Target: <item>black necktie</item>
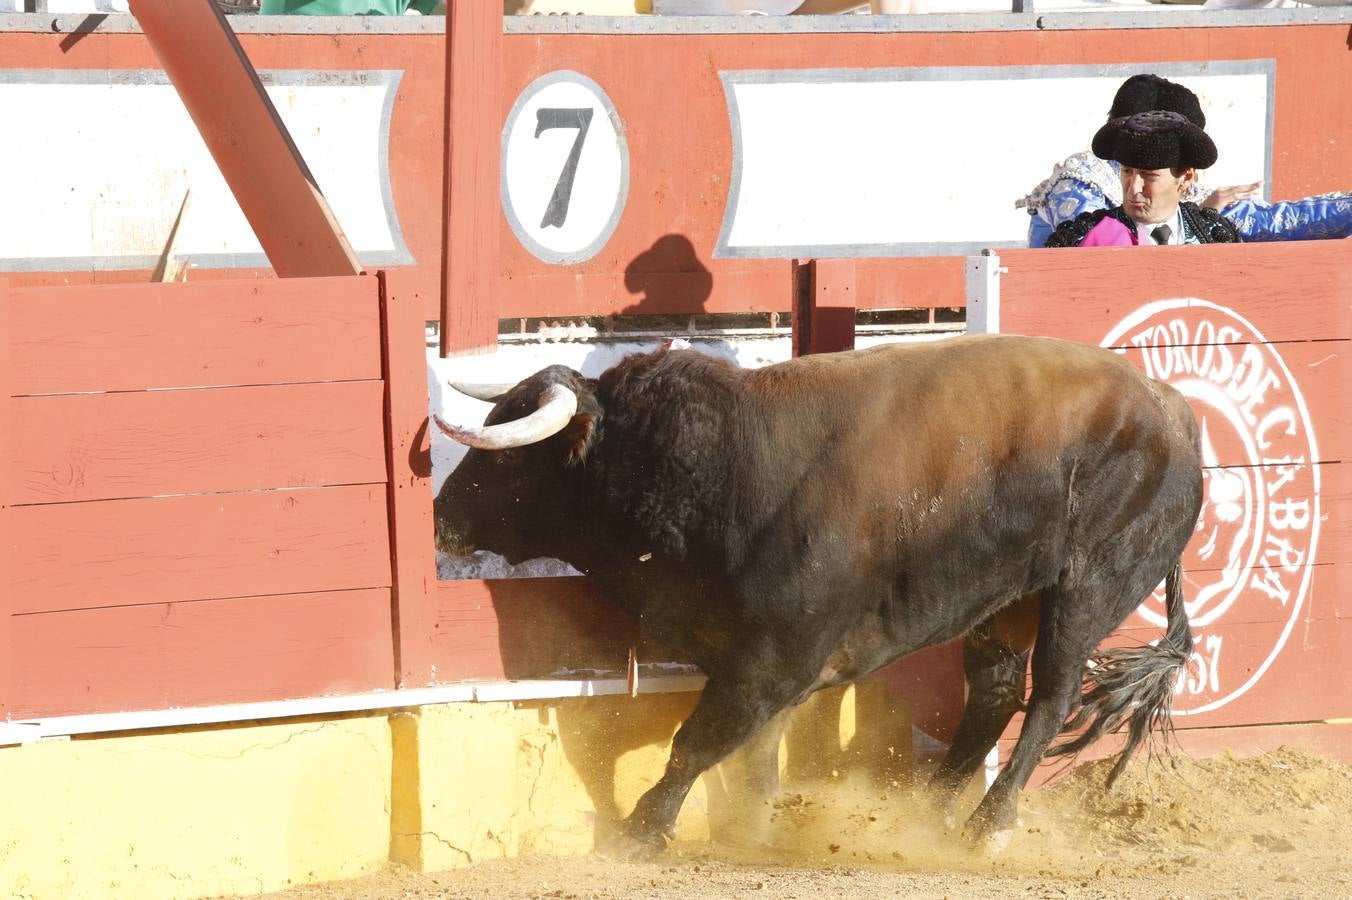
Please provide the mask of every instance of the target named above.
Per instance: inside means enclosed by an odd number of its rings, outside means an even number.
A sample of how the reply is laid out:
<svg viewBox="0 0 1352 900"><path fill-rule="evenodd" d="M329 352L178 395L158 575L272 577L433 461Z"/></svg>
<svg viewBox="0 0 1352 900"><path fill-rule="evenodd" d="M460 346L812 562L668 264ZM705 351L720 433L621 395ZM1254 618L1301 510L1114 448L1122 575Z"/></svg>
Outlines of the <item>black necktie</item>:
<svg viewBox="0 0 1352 900"><path fill-rule="evenodd" d="M1152 230L1151 235L1156 242L1161 245L1168 245L1172 230L1167 224L1161 224Z"/></svg>

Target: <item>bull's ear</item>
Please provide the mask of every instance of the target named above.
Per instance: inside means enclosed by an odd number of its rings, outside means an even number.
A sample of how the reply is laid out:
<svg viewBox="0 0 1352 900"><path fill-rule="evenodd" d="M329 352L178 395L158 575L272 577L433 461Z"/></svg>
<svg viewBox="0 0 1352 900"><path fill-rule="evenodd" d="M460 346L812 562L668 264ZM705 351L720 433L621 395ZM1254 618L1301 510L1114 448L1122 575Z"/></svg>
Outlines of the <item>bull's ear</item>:
<svg viewBox="0 0 1352 900"><path fill-rule="evenodd" d="M591 446L598 416L587 413L579 413L573 417L562 433L567 452L566 464L570 466L578 464L585 460Z"/></svg>

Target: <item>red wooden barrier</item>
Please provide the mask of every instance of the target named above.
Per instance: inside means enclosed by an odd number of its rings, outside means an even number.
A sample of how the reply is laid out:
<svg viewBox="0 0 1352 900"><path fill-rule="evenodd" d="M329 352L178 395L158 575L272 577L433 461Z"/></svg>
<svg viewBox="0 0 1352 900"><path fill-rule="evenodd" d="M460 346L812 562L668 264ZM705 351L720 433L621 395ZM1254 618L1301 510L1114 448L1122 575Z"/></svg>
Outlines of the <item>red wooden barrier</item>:
<svg viewBox="0 0 1352 900"><path fill-rule="evenodd" d="M4 696L11 715L26 717L295 697L392 687L390 495L383 408L386 398L377 278L353 277L272 282L22 289L10 291L4 307L12 326L0 339L15 364L0 430L9 435L0 484L13 532L14 570L9 577L5 623L12 631L14 681Z"/></svg>
<svg viewBox="0 0 1352 900"><path fill-rule="evenodd" d="M989 294L978 272L971 283L984 313L1002 332L1051 335L1116 348L1149 374L1173 385L1187 396L1203 430L1205 495L1196 533L1184 557L1185 585L1196 648L1190 669L1175 691L1176 725L1197 728L1319 721L1352 715L1352 526L1352 413L1345 395L1352 371L1352 242L1330 241L1299 244L1204 246L1139 250L1015 251L989 262L1004 267ZM1153 640L1162 633L1163 608L1159 595L1146 600L1114 639L1127 643Z"/></svg>
<svg viewBox="0 0 1352 900"><path fill-rule="evenodd" d="M12 678L14 671L12 645L12 607L15 594L13 579L14 571L12 519L7 492L0 490L0 660L0 722L8 719L12 693ZM8 282L0 278L0 427L0 445L0 486L6 485L10 480L9 445L12 429L6 426L13 421L11 410L12 354L10 344L4 337L12 332Z"/></svg>

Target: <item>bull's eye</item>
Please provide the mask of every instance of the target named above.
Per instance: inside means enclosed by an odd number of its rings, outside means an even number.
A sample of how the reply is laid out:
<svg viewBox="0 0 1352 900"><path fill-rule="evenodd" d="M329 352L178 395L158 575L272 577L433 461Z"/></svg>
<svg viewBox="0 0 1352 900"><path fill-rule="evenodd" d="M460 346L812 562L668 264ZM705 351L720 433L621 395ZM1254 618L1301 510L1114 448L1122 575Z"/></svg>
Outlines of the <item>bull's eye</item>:
<svg viewBox="0 0 1352 900"><path fill-rule="evenodd" d="M494 453L494 462L498 465L512 465L518 462L520 458L519 451L515 449L505 449Z"/></svg>

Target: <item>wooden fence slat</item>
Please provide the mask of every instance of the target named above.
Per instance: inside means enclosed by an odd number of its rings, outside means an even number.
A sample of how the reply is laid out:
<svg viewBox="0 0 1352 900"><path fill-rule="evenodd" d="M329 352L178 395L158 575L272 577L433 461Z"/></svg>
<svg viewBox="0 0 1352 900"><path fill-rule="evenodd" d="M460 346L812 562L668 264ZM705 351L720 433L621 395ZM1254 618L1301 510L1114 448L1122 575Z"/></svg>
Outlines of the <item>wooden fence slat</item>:
<svg viewBox="0 0 1352 900"><path fill-rule="evenodd" d="M16 430L11 395L12 373L12 352L8 337L11 333L11 292L7 280L0 278L0 722L6 721L11 703L14 667L11 649L12 635L11 619L15 597L14 579L16 559L13 554L12 513L8 505L8 485L12 476L10 443Z"/></svg>
<svg viewBox="0 0 1352 900"><path fill-rule="evenodd" d="M502 224L499 172L502 118L502 16L495 6L479 0L447 0L445 158L441 318L441 355L475 351L496 345L500 235Z"/></svg>
<svg viewBox="0 0 1352 900"><path fill-rule="evenodd" d="M1002 251L1000 262L1007 270L1000 282L1001 330L1008 333L1046 334L1097 345L1111 329L1145 303L1165 298L1201 298L1239 312L1269 341L1352 338L1352 305L1337 302L1311 303L1310 298L1352 295L1352 248L1347 241L1310 241L1255 244L1191 246L1152 250L1151 265L1126 267L1128 248Z"/></svg>
<svg viewBox="0 0 1352 900"><path fill-rule="evenodd" d="M400 686L430 685L435 679L435 661L431 653L435 624L429 591L436 578L433 536L428 380L424 310L426 301L412 285L415 281L400 273L381 272L385 374L386 447L388 452L390 523L392 557L395 663Z"/></svg>
<svg viewBox="0 0 1352 900"><path fill-rule="evenodd" d="M14 394L136 390L157 388L375 379L380 377L379 326L375 279L346 277L273 280L30 288L12 291L12 337L15 359Z"/></svg>
<svg viewBox="0 0 1352 900"><path fill-rule="evenodd" d="M1246 373L1240 368L1228 383L1211 382L1217 392L1231 391L1236 407L1254 400L1250 406L1254 421L1246 425L1252 436L1265 415L1283 407L1299 412L1289 381L1294 380L1309 413L1320 461L1352 460L1352 403L1347 402L1347 386L1352 383L1352 340L1314 341L1255 344L1278 354L1291 376L1275 368L1270 353L1260 355L1262 368L1273 368L1272 381L1265 384L1254 366ZM1224 416L1205 401L1190 401L1199 422L1209 417L1212 425L1209 431L1221 465L1247 464L1252 460L1239 446L1235 427L1225 423ZM1278 449L1268 448L1263 453L1280 457L1287 450L1307 438L1302 424L1295 435L1286 436L1286 420L1274 419L1264 437ZM1144 352L1134 349L1123 352L1136 366L1154 377L1162 377L1157 364L1144 365ZM1243 354L1239 347L1198 347L1199 358L1205 358L1207 350L1229 354L1234 361ZM1174 351L1163 351L1153 357L1170 356ZM1187 374L1184 378L1194 381L1206 380ZM1226 363L1215 363L1211 371ZM1163 378L1171 382L1176 376Z"/></svg>
<svg viewBox="0 0 1352 900"><path fill-rule="evenodd" d="M628 647L640 640L638 652L640 663L674 661L671 655L643 641L635 622L601 597L585 577L438 581L433 597L435 621L433 652L439 679L548 677L564 670L593 669L624 671Z"/></svg>
<svg viewBox="0 0 1352 900"><path fill-rule="evenodd" d="M16 617L16 717L33 717L271 700L393 688L388 588L368 589L47 613Z"/></svg>
<svg viewBox="0 0 1352 900"><path fill-rule="evenodd" d="M27 613L126 605L390 586L390 570L386 486L382 484L19 507L13 510L17 559L24 561L16 580L16 612Z"/></svg>
<svg viewBox="0 0 1352 900"><path fill-rule="evenodd" d="M385 482L386 472L380 427L383 386L379 381L211 389L207 390L52 396L14 399L13 406L25 426L14 438L10 502L23 504L111 499L170 494Z"/></svg>

